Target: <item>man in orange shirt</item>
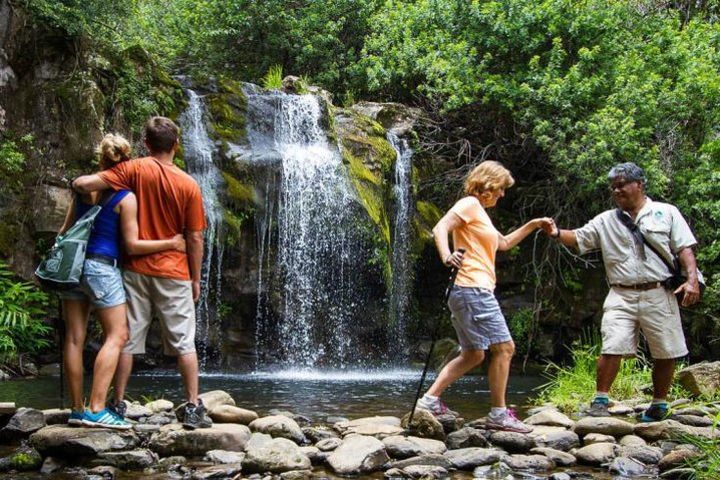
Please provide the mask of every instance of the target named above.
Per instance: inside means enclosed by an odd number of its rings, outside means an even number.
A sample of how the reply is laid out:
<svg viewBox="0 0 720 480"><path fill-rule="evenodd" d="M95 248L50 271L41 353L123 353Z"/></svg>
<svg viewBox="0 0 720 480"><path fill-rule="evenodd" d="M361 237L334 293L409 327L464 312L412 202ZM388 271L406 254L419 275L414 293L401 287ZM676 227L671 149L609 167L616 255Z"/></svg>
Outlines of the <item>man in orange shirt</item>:
<svg viewBox="0 0 720 480"><path fill-rule="evenodd" d="M195 315L194 302L199 298L203 243L203 231L206 226L201 193L198 185L193 178L172 163L179 144L179 129L172 120L164 117L152 117L145 126L145 143L151 156L125 162L97 174L79 177L71 184L76 191L83 193L111 188L132 190L137 195L139 238L145 240L157 240L169 238L179 233L185 233L188 254L170 250L142 256L125 256L123 279L127 294L128 308L129 339L122 353L116 374L114 411L122 418L126 408L123 398L133 363L133 355L145 353L145 343L154 310L160 318L162 326L164 353L176 357L188 400L183 420L184 426L192 429L212 426L199 396L198 363L194 340L195 332Z"/></svg>

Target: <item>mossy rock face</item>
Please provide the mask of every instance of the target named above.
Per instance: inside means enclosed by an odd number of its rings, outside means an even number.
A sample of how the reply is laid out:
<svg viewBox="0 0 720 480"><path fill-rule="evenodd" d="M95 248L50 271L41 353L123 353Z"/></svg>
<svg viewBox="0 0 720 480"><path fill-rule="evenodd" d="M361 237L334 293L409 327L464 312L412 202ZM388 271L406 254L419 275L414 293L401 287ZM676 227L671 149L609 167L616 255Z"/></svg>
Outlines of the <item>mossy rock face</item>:
<svg viewBox="0 0 720 480"><path fill-rule="evenodd" d="M250 181L247 172L237 169L234 171L223 171L222 174L226 187L225 193L226 203L226 207L223 212L223 216L226 227L226 240L230 245L234 246L238 244L245 223L253 218L258 200L254 186Z"/></svg>
<svg viewBox="0 0 720 480"><path fill-rule="evenodd" d="M11 470L20 471L29 471L38 470L42 464L43 459L39 452L33 448L28 446L21 446L5 458L0 459L0 471L7 471Z"/></svg>
<svg viewBox="0 0 720 480"><path fill-rule="evenodd" d="M224 77L217 79L217 91L206 94L206 101L213 129L212 135L225 142L237 144L243 143L246 139L246 122L247 100L240 83Z"/></svg>

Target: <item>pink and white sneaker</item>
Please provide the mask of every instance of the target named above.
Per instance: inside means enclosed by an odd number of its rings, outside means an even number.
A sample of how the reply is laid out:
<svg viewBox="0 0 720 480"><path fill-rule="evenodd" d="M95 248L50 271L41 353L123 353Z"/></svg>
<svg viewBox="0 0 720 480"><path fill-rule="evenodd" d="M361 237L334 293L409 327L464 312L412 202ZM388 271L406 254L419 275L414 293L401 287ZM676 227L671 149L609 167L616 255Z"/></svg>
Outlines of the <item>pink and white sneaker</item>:
<svg viewBox="0 0 720 480"><path fill-rule="evenodd" d="M507 409L505 413L499 416L495 417L489 415L486 420L485 424L485 428L492 430L508 431L525 434L532 432L533 428L525 424L517 418L515 411L511 409Z"/></svg>
<svg viewBox="0 0 720 480"><path fill-rule="evenodd" d="M458 416L458 413L454 411L449 409L445 403L438 398L438 399L434 401L430 400L426 400L425 397L421 397L417 403L417 408L424 409L430 411L433 415L437 416L445 414L449 414L454 416Z"/></svg>

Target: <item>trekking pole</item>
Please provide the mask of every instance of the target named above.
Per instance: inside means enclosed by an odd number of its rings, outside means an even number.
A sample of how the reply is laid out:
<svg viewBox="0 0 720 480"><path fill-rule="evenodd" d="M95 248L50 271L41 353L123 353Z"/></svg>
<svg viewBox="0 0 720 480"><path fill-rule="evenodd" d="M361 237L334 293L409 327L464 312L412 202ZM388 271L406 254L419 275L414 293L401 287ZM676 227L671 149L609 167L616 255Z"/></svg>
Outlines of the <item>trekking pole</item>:
<svg viewBox="0 0 720 480"><path fill-rule="evenodd" d="M65 330L64 322L62 304L62 300L58 298L58 332L60 347L59 374L60 409L64 409L64 328Z"/></svg>
<svg viewBox="0 0 720 480"><path fill-rule="evenodd" d="M431 344L427 355L422 373L409 419L407 425L407 430L410 431L417 405L424 383L437 338L438 330L438 325L436 324L435 328L432 332L431 337ZM452 266L449 278L448 284L446 288L444 297L446 306L449 299L450 294L455 283L455 280L458 272L458 268ZM459 248L457 251L464 254L466 249Z"/></svg>

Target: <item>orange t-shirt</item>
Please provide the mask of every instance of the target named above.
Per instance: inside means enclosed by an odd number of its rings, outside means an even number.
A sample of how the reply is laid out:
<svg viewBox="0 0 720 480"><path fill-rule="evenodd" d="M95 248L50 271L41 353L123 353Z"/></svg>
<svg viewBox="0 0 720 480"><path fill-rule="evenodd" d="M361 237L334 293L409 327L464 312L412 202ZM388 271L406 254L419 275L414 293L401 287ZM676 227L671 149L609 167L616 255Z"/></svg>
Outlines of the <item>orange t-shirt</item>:
<svg viewBox="0 0 720 480"><path fill-rule="evenodd" d="M111 169L98 173L102 180L116 190L125 189L132 190L137 196L139 237L142 240L159 240L168 239L179 233L203 230L206 226L205 216L200 188L193 178L176 166L164 164L152 157L146 157L119 163ZM187 254L176 250L167 250L153 254L136 256L125 256L124 268L137 273L151 276L185 280L190 279Z"/></svg>
<svg viewBox="0 0 720 480"><path fill-rule="evenodd" d="M461 199L449 210L457 215L464 221L463 225L453 230L453 245L455 250L461 248L465 249L462 266L458 272L455 283L460 286L485 288L493 291L496 285L495 264L495 257L499 242L498 232L494 227L490 218L476 197L469 196Z"/></svg>

